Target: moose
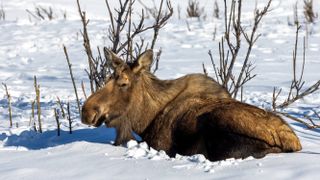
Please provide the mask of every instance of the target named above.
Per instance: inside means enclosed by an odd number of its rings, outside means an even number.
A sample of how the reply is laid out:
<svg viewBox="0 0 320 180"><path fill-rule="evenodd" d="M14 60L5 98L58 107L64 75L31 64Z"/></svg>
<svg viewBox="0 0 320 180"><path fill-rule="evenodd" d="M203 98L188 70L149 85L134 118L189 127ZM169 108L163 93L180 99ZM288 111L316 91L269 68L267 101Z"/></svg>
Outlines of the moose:
<svg viewBox="0 0 320 180"><path fill-rule="evenodd" d="M229 158L245 158L249 156L261 158L270 153L292 152L301 150L301 145L297 136L285 121L277 115L254 106L234 100L224 88L211 78L201 74L191 74L172 80L159 80L150 70L153 59L153 50L147 50L143 53L132 63L127 63L110 50L106 49L106 56L112 64L113 73L106 82L105 86L91 95L82 106L82 123L96 127L101 126L104 122L107 127L114 127L117 133L115 145L121 145L134 138L132 132L136 133L155 150L164 150L171 158L177 154L185 155L202 154L212 161L221 160Z"/></svg>

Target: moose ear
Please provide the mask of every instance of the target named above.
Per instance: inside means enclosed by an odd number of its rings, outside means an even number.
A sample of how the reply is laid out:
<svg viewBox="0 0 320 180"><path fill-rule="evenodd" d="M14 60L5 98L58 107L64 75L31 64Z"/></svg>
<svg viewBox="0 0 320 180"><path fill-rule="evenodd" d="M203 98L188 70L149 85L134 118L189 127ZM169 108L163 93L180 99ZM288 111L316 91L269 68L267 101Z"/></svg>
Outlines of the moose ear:
<svg viewBox="0 0 320 180"><path fill-rule="evenodd" d="M153 50L149 49L150 50L147 50L139 56L136 62L135 61L135 66L133 68L133 72L135 72L136 73L141 71L142 70L150 71L151 66L153 61Z"/></svg>
<svg viewBox="0 0 320 180"><path fill-rule="evenodd" d="M113 68L114 69L115 69L121 65L125 64L124 63L124 61L120 58L113 52L109 49L108 48L104 48L105 58L110 61Z"/></svg>

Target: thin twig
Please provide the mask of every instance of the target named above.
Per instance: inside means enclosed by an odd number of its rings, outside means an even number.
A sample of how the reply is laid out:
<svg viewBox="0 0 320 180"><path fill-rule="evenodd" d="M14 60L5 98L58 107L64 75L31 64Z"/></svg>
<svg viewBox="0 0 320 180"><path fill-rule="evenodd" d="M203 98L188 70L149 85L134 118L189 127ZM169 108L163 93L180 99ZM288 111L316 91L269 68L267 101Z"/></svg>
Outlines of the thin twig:
<svg viewBox="0 0 320 180"><path fill-rule="evenodd" d="M34 121L33 124L33 128L36 133L38 131L36 125L36 121Z"/></svg>
<svg viewBox="0 0 320 180"><path fill-rule="evenodd" d="M65 54L69 69L70 73L70 74L72 81L74 89L74 90L76 97L78 107L79 115L81 116L80 102L78 96L76 85L74 79L74 77L72 71L72 67L71 69L72 64L70 62L66 47L63 45L64 52Z"/></svg>
<svg viewBox="0 0 320 180"><path fill-rule="evenodd" d="M68 101L67 106L67 110L68 116L67 117L69 124L69 134L72 134L72 123L70 109L70 104Z"/></svg>
<svg viewBox="0 0 320 180"><path fill-rule="evenodd" d="M37 111L38 119L38 126L39 126L38 128L40 133L42 133L42 128L41 115L41 111L40 96L40 85L37 84L37 79L35 75L34 77L34 86L36 94Z"/></svg>
<svg viewBox="0 0 320 180"><path fill-rule="evenodd" d="M40 21L41 19L41 18L33 14L30 10L26 9L26 12L32 16L34 18ZM30 19L30 21L31 21L31 20Z"/></svg>
<svg viewBox="0 0 320 180"><path fill-rule="evenodd" d="M320 114L318 113L314 110L313 111L315 115L316 115L319 120L320 120Z"/></svg>
<svg viewBox="0 0 320 180"><path fill-rule="evenodd" d="M33 122L35 122L35 109L34 111L35 107L35 100L32 100L31 103L31 117ZM31 121L32 120L30 120L29 125L30 127L32 122Z"/></svg>
<svg viewBox="0 0 320 180"><path fill-rule="evenodd" d="M57 136L60 136L60 127L59 116L57 112L57 110L58 109L54 108L54 114L57 126Z"/></svg>
<svg viewBox="0 0 320 180"><path fill-rule="evenodd" d="M172 15L173 13L173 9L171 5L170 1L167 1L167 8L169 9L169 13L166 13L162 18L161 15L163 3L163 0L161 0L159 9L158 14L157 18L156 16L156 21L154 27L153 26L154 32L153 37L151 45L151 49L155 49L154 48L159 32L160 28L161 28L165 25L168 20Z"/></svg>
<svg viewBox="0 0 320 180"><path fill-rule="evenodd" d="M254 44L261 35L256 35L257 29L261 20L266 14L269 10L270 5L272 0L269 0L266 6L261 10L255 10L254 23L250 35L247 34L242 26L241 20L242 14L242 0L236 1L237 0L232 0L229 9L227 5L227 0L224 0L224 22L225 32L224 36L219 43L219 59L220 61L218 69L214 62L210 51L209 55L212 62L215 73L215 76L219 84L220 84L226 89L227 89L233 98L236 98L239 91L241 91L242 86L257 75L252 73L255 67L252 62L249 61L250 55ZM239 74L237 75L234 74L234 67L237 60L240 49L242 36L248 44L244 60L242 67Z"/></svg>
<svg viewBox="0 0 320 180"><path fill-rule="evenodd" d="M5 89L6 94L8 102L8 110L9 118L10 128L11 128L13 127L12 116L11 100L11 96L8 91L7 85L4 83L2 83Z"/></svg>
<svg viewBox="0 0 320 180"><path fill-rule="evenodd" d="M215 64L213 58L211 50L208 51L208 52L212 65L214 70L215 76L217 82L220 83L219 80L217 69Z"/></svg>
<svg viewBox="0 0 320 180"><path fill-rule="evenodd" d="M261 12L258 9L256 12L254 19L254 25L251 32L250 39L248 39L246 38L248 43L248 47L245 59L242 66L240 73L236 82L233 97L235 98L237 95L239 88L245 83L249 80L255 77L255 75L251 76L250 77L250 67L249 59L254 43L256 42L260 35L256 36L255 35L256 32L260 22L261 22L262 19L266 14L271 5L272 0L269 0L267 4ZM241 32L246 36L244 37L249 37L244 32L240 24L236 27L240 28L240 32ZM241 0L238 2L240 3L242 1ZM245 72L249 72L249 73L247 73ZM245 76L245 77L242 76L246 75ZM239 16L238 19L240 18ZM247 71L245 70L248 69Z"/></svg>
<svg viewBox="0 0 320 180"><path fill-rule="evenodd" d="M89 70L89 75L90 83L91 93L95 92L94 87L93 80L94 82L93 76L94 72L93 72L95 68L93 63L94 59L92 53L89 36L87 30L87 26L89 22L90 21L86 19L86 12L82 11L81 8L79 0L77 0L78 10L79 14L81 18L81 20L83 27L83 32L81 32L83 37L83 45L86 51L87 56L88 60Z"/></svg>
<svg viewBox="0 0 320 180"><path fill-rule="evenodd" d="M57 103L60 107L62 113L62 117L65 118L65 112L63 106L59 97L57 95Z"/></svg>
<svg viewBox="0 0 320 180"><path fill-rule="evenodd" d="M87 95L86 94L84 82L82 81L81 85L84 97L86 98L84 99L87 99Z"/></svg>
<svg viewBox="0 0 320 180"><path fill-rule="evenodd" d="M205 76L208 76L208 73L205 67L204 63L202 63L203 72Z"/></svg>
<svg viewBox="0 0 320 180"><path fill-rule="evenodd" d="M308 23L314 23L316 18L318 18L318 15L314 12L313 7L313 0L304 0L304 12L305 18Z"/></svg>
<svg viewBox="0 0 320 180"><path fill-rule="evenodd" d="M159 66L159 61L161 56L162 50L161 48L160 48L156 55L155 64L155 68L153 72L154 75L157 70L158 70Z"/></svg>
<svg viewBox="0 0 320 180"><path fill-rule="evenodd" d="M276 101L278 98L282 90L281 88L278 92L276 92L276 88L274 87L273 91L272 102L272 106L274 113L276 110L277 106Z"/></svg>
<svg viewBox="0 0 320 180"><path fill-rule="evenodd" d="M1 2L0 16L0 20L6 20L6 13L4 9L3 5Z"/></svg>
<svg viewBox="0 0 320 180"><path fill-rule="evenodd" d="M320 128L320 125L317 125L313 124L315 125L310 125L310 124L304 121L289 114L288 113L280 112L277 111L277 113L278 113L295 121L301 123L307 127L309 129L311 129Z"/></svg>
<svg viewBox="0 0 320 180"><path fill-rule="evenodd" d="M301 27L297 23L296 28L295 44L293 52L293 58L292 62L293 66L293 77L288 95L285 101L278 105L277 108L283 108L288 106L298 100L319 90L320 88L320 80L319 80L315 83L307 88L302 92L301 91L305 83L302 79L303 79L304 70L306 59L306 50L305 52L306 47L305 43L305 39L304 38L303 47L303 59L301 71L300 76L298 79L297 76L296 64L297 58L297 52L299 31Z"/></svg>

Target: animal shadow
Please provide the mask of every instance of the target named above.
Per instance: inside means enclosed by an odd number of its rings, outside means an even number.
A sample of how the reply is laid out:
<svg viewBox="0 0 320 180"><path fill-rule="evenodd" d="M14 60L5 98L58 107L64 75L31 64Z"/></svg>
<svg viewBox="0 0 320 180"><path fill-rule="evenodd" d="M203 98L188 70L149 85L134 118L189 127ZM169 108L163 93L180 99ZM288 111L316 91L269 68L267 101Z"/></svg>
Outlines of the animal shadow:
<svg viewBox="0 0 320 180"><path fill-rule="evenodd" d="M82 141L95 143L110 144L114 140L116 136L116 132L114 128L109 128L102 127L98 128L90 129L92 128L79 129L72 131L72 134L69 134L69 131L61 131L59 136L57 136L57 131L55 130L46 131L42 133L38 133L32 130L26 130L17 135L17 134L8 135L4 133L0 134L0 140L4 142L3 145L5 147L15 146L16 147L24 147L30 150L36 150L63 145L75 142L80 142Z"/></svg>

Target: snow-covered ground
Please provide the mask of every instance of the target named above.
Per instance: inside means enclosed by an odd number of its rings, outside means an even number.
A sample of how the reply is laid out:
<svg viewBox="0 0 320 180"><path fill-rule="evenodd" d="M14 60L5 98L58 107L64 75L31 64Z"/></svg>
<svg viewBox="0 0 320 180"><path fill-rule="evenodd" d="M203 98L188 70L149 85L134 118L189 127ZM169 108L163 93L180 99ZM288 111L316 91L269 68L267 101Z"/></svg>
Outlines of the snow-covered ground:
<svg viewBox="0 0 320 180"><path fill-rule="evenodd" d="M170 159L164 152L152 150L144 143L138 144L132 140L126 147L117 147L110 144L115 139L115 131L104 127L90 128L80 123L74 93L62 47L63 43L67 47L82 103L84 99L80 86L82 80L88 86L87 76L84 70L87 66L80 31L82 27L76 7L76 0L4 0L0 1L6 14L6 21L0 20L0 82L6 83L12 98L13 118L14 128L9 128L8 107L4 89L0 87L0 179L180 179L184 178L193 179L315 179L319 177L320 161L320 129L308 130L302 125L287 119L301 140L303 148L301 152L286 154L271 154L262 159L249 158L242 160L230 159L218 162L210 162L201 155L196 155L189 157L178 156ZM207 50L212 50L214 58L218 60L218 42L223 32L223 19L212 18L213 1L200 0L200 5L205 6L206 20L187 19L191 32L187 27L185 18L187 1L174 1L173 5L175 12L174 16L161 31L156 48L163 50L159 69L156 74L161 78L175 78L188 73L202 72L202 62L206 65L210 75L214 76ZM291 80L291 71L292 51L294 47L295 27L287 24L293 21L293 0L273 0L271 12L263 19L258 31L262 34L251 54L251 59L256 65L254 72L259 75L245 86L245 102L269 109L274 85L287 91ZM110 45L106 33L109 22L104 0L81 0L82 7L87 13L90 20L89 31L92 47ZM308 86L320 79L320 22L307 26L310 33L308 37L307 59L304 77ZM31 102L35 97L33 78L36 74L41 90L41 101L43 128L43 134L35 132L30 124ZM320 91L292 105L286 110L293 114L303 114L315 117L313 111L320 113ZM57 136L53 108L58 107L56 102L58 95L64 106L70 101L73 124L73 133L69 134L67 120L61 119L62 136ZM52 6L56 18L51 21L37 21L27 13L26 8L33 12L35 5ZM255 1L244 1L243 13L244 23L251 24ZM298 62L302 62L302 38L305 34L305 26L300 32ZM298 0L299 17L303 22L303 0ZM315 11L319 13L320 2L314 1ZM178 5L181 9L182 19L178 19L177 11ZM212 40L215 27L217 28L217 40ZM258 7L262 7L265 1L259 0ZM111 1L112 6L116 6L118 1ZM282 94L279 99L284 99L286 94ZM240 52L240 58L245 55ZM145 4L152 4L150 0ZM63 18L64 11L67 17ZM134 8L140 9L139 5ZM240 63L235 66L240 67Z"/></svg>

